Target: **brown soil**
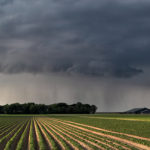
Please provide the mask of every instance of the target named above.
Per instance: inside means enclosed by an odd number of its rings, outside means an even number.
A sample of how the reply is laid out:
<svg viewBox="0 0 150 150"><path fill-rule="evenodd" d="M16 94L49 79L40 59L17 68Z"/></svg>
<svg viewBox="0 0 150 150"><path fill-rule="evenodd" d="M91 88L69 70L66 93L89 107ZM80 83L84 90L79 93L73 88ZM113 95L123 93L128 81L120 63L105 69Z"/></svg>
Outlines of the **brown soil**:
<svg viewBox="0 0 150 150"><path fill-rule="evenodd" d="M98 143L102 143L100 144L106 145L112 149L113 148L114 149L116 148L114 148L110 145L109 145L104 142L101 141L104 141L102 137L98 137L98 138L97 140L97 136L86 132L82 130L80 130L79 129L75 128L76 129L77 129L76 132L75 130L74 132L81 135L82 134L78 132L78 130L80 131L84 132L82 133L88 136L88 138L89 138L96 141ZM104 140L108 143L112 143L114 145L121 147L125 150L130 150L128 147L124 146L113 141L111 141L107 139L106 141L106 139ZM68 129L72 130L73 128L74 127L68 126L70 125L61 124L61 128L62 126L65 127L67 129Z"/></svg>
<svg viewBox="0 0 150 150"><path fill-rule="evenodd" d="M96 141L96 142L107 146L111 149L117 150L117 149L110 145L106 143L96 139L92 137L88 136L88 138L89 140L86 141L88 142L90 140L91 138L91 140ZM70 132L69 132L68 127L63 127L63 128L67 129L65 131L69 133L72 133L72 134L75 133L77 134L74 134L75 136L80 135L79 138L81 138L80 136L84 135L84 133L82 134L76 131ZM105 149L100 146L92 142L91 144L97 147L101 149ZM86 139L82 138L83 139L85 140ZM62 126L63 126L62 124L61 128ZM91 142L89 142L89 143L90 143ZM108 143L109 143L109 142L108 141ZM92 143L93 143L94 144L92 144Z"/></svg>
<svg viewBox="0 0 150 150"><path fill-rule="evenodd" d="M19 125L9 136L0 143L0 149L2 149L3 150L5 146L7 143L15 133L20 127L22 125ZM7 130L6 135L10 133L10 131L8 131Z"/></svg>
<svg viewBox="0 0 150 150"><path fill-rule="evenodd" d="M30 140L31 140L29 135L28 137L28 146L27 150L30 150ZM29 132L30 134L31 127L29 127Z"/></svg>
<svg viewBox="0 0 150 150"><path fill-rule="evenodd" d="M57 144L57 145L59 148L60 149L65 150L65 147L63 145L55 135L51 132L50 131L46 126L44 123L42 124L45 129L49 134L50 135L51 135L54 140ZM53 130L52 129L52 131L53 131Z"/></svg>
<svg viewBox="0 0 150 150"><path fill-rule="evenodd" d="M143 140L150 141L150 138L147 138L134 135L123 133L112 131L100 128L87 125L74 122L64 120L66 121L64 122L68 122L73 123L79 125L80 125L94 129L101 131L103 131L113 133L127 136L138 139Z"/></svg>
<svg viewBox="0 0 150 150"><path fill-rule="evenodd" d="M30 124L29 122L27 129L26 134L23 141L22 150L27 150L28 148L29 142L28 138L29 139L30 126L31 122L30 120Z"/></svg>
<svg viewBox="0 0 150 150"><path fill-rule="evenodd" d="M36 120L37 125L39 128L40 133L43 139L46 149L46 150L50 150L49 144L48 144L46 139L39 125L37 121Z"/></svg>
<svg viewBox="0 0 150 150"><path fill-rule="evenodd" d="M43 124L47 124L52 131L56 133L54 134L56 134L66 142L66 146L67 144L69 148L71 150L79 150L78 147L75 146L63 136L57 132L52 128L48 125L50 124L45 123ZM65 149L65 148L64 147L64 149Z"/></svg>
<svg viewBox="0 0 150 150"><path fill-rule="evenodd" d="M11 149L10 147L11 150L16 150L16 147L22 134L24 131L27 125L27 121L24 125L24 126L21 130L17 135L11 145ZM24 149L23 148L23 150L24 150Z"/></svg>
<svg viewBox="0 0 150 150"><path fill-rule="evenodd" d="M4 132L9 128L10 128L15 124L11 124L9 125L5 125L0 127L0 136L3 135L3 131Z"/></svg>
<svg viewBox="0 0 150 150"><path fill-rule="evenodd" d="M49 149L52 149L52 146L45 132L42 128L40 123L37 121L37 123L46 141L49 147Z"/></svg>
<svg viewBox="0 0 150 150"><path fill-rule="evenodd" d="M39 150L37 137L36 134L34 122L33 122L32 126L33 132L34 145L34 149L37 150Z"/></svg>
<svg viewBox="0 0 150 150"><path fill-rule="evenodd" d="M7 126L2 130L1 129L0 138L1 138L8 134L10 132L15 128L17 124L14 124Z"/></svg>
<svg viewBox="0 0 150 150"><path fill-rule="evenodd" d="M129 145L142 150L142 149L146 150L150 150L150 147L146 146L145 145L136 143L128 140L117 137L110 135L98 132L83 128L84 127L80 127L72 124L66 123L67 122L68 122L84 126L98 129L96 127L88 126L89 125L84 125L82 124L69 121L62 122L64 121L57 121L63 123L63 124L67 124L74 127L78 128L85 131L94 133L95 134L103 136L109 138L113 139L118 141ZM114 132L109 131L109 132L113 133Z"/></svg>
<svg viewBox="0 0 150 150"><path fill-rule="evenodd" d="M104 150L104 148L95 143L88 140L80 136L77 135L82 135L76 132L78 134L74 134L74 131L72 132L69 131L61 127L61 128L57 125L53 125L58 129L59 127L59 129L64 131L65 132L72 134L73 136L85 141L86 142L91 144L92 145L93 145L98 148L102 150ZM106 143L105 145L107 145ZM110 148L112 148L111 146ZM88 138L89 138L89 137L88 136Z"/></svg>
<svg viewBox="0 0 150 150"><path fill-rule="evenodd" d="M72 139L78 143L84 148L90 150L92 150L92 148L91 148L86 144L85 143L78 140L72 136L68 134L65 132L64 132L61 130L57 128L51 124L49 125L51 126L63 134Z"/></svg>

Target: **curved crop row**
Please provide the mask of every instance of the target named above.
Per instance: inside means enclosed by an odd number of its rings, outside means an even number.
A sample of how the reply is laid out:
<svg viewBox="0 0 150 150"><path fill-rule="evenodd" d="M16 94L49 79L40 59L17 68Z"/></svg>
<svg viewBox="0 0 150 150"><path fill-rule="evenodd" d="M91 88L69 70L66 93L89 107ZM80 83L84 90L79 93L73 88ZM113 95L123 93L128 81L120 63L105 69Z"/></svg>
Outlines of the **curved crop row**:
<svg viewBox="0 0 150 150"><path fill-rule="evenodd" d="M88 145L81 141L77 139L65 132L64 132L58 128L57 128L52 125L49 125L48 123L49 128L53 129L56 133L57 132L62 135L68 140L69 140L78 147L80 148L78 149L91 149Z"/></svg>
<svg viewBox="0 0 150 150"><path fill-rule="evenodd" d="M119 137L125 139L129 139L131 141L143 144L150 146L150 138L141 137L129 134L123 133L112 131L111 131L104 129L92 126L79 123L65 120L55 119L53 118L54 120L66 123L69 123L71 125L76 125L80 127L83 127L90 130L98 132L101 132L105 134L105 133L111 135L115 135L113 136Z"/></svg>
<svg viewBox="0 0 150 150"><path fill-rule="evenodd" d="M51 120L51 123L53 123L62 127L70 131L75 133L76 134L81 136L85 138L88 138L90 141L90 139L94 141L96 143L100 143L100 145L103 144L101 145L106 145L111 148L112 148L112 145L114 149L117 148L122 149L122 148L126 150L129 150L128 146L121 143L119 143L116 141L106 138L105 138L101 136L95 135L89 132L86 132L82 130L75 128L72 127L68 125L60 123L56 121ZM109 145L111 146L108 146Z"/></svg>
<svg viewBox="0 0 150 150"><path fill-rule="evenodd" d="M0 119L0 146L0 150L140 150L150 150L150 146L145 144L150 140L147 138L141 139L147 142L142 143L135 140L141 140L140 137L130 135L128 136L124 134L119 133L112 131L112 132L105 129L100 128L88 125L70 121L69 120L64 120L59 117L53 117L51 118L42 116L38 117L29 116L23 117L13 117L8 120L8 117ZM131 138L135 138L134 141L130 139ZM1 120L4 121L6 122L1 122Z"/></svg>
<svg viewBox="0 0 150 150"><path fill-rule="evenodd" d="M17 131L11 138L7 143L4 150L11 150L11 147L14 141L17 136L21 131L21 129L22 131L25 126L25 124L24 124L22 125L21 126Z"/></svg>
<svg viewBox="0 0 150 150"><path fill-rule="evenodd" d="M67 145L65 145L64 141L60 138L52 131L44 124L40 122L39 123L41 127L44 131L47 137L51 143L51 149L58 150L59 148L64 149L68 150L66 149L68 149Z"/></svg>
<svg viewBox="0 0 150 150"><path fill-rule="evenodd" d="M17 145L16 150L21 150L23 146L25 137L28 131L29 125L30 125L30 121L29 120L25 128L25 129L22 134L20 139L19 140L18 144Z"/></svg>
<svg viewBox="0 0 150 150"><path fill-rule="evenodd" d="M38 126L36 121L34 119L34 124L36 136L38 144L39 150L46 150L46 146L44 140L42 136L42 134L39 128L39 126Z"/></svg>
<svg viewBox="0 0 150 150"><path fill-rule="evenodd" d="M116 148L107 143L100 141L102 140L98 140L94 138L93 138L90 136L85 135L83 132L79 132L74 129L75 128L71 129L68 127L64 127L66 126L61 125L58 126L56 122L55 125L55 126L60 127L61 126L62 130L68 133L74 135L72 136L79 138L77 139L82 139L84 141L85 139L86 142L84 143L92 143L90 144L95 146L95 149L100 148L98 149L108 148L112 149L117 150Z"/></svg>
<svg viewBox="0 0 150 150"><path fill-rule="evenodd" d="M11 129L14 129L9 132L10 129L9 128L7 134L0 139L0 143L2 143L5 139L16 131L21 125L21 123L17 125L16 126L16 127Z"/></svg>
<svg viewBox="0 0 150 150"><path fill-rule="evenodd" d="M29 138L29 143L28 141L29 144L28 149L31 150L35 150L35 146L33 132L33 121L32 119L30 125Z"/></svg>
<svg viewBox="0 0 150 150"><path fill-rule="evenodd" d="M71 149L73 149L77 150L78 148L69 141L72 139L68 138L67 138L63 136L58 132L54 130L54 129L49 126L44 122L43 124L42 122L42 124L50 135L52 135L57 143L58 143L61 149L69 150L71 146Z"/></svg>
<svg viewBox="0 0 150 150"><path fill-rule="evenodd" d="M79 124L74 122L67 121L63 121L59 119L53 119L56 121L57 123L57 121L62 123L65 124L69 125L76 128L81 129L87 132L91 132L97 135L104 136L102 137L107 137L114 140L118 141L131 146L137 148L149 149L149 147L142 144L137 143L130 141L126 139L124 139L120 137L115 136L110 134L98 131L92 130L91 129L92 127L90 126L86 127L86 125Z"/></svg>

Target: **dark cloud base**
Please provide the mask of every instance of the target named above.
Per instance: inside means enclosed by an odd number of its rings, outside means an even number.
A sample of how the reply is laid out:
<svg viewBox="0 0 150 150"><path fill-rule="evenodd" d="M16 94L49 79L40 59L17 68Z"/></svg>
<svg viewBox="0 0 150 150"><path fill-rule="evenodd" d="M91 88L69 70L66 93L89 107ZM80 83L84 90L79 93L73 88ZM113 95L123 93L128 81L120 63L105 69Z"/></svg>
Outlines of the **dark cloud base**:
<svg viewBox="0 0 150 150"><path fill-rule="evenodd" d="M29 0L24 1L22 0L4 0L0 2L0 72L5 73L18 73L27 72L36 74L37 73L62 72L70 74L81 74L91 76L96 76L121 77L125 78L135 76L143 72L145 67L150 67L150 20L150 2L147 0L130 0L125 1L113 0L97 0L93 1L89 0L56 0L58 1L50 0L35 0L37 1Z"/></svg>

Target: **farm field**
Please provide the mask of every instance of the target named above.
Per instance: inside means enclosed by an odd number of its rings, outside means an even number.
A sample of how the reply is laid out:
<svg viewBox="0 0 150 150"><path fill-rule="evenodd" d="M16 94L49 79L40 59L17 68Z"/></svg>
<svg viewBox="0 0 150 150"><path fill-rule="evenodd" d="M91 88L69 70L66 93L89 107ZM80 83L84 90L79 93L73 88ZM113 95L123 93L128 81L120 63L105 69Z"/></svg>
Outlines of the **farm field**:
<svg viewBox="0 0 150 150"><path fill-rule="evenodd" d="M97 114L93 115L33 115L0 115L0 150L150 150L150 115L137 115L103 114Z"/></svg>

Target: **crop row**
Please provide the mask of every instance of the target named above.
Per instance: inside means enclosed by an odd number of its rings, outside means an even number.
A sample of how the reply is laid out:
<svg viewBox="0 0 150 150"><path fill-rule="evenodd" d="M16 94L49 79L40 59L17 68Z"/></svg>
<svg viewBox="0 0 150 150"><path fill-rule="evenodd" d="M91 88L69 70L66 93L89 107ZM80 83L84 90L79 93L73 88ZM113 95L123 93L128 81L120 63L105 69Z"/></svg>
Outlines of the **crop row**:
<svg viewBox="0 0 150 150"><path fill-rule="evenodd" d="M94 150L101 149L127 149L125 150L134 149L132 150L141 149L150 149L150 147L143 144L138 143L122 138L118 136L113 135L109 132L100 131L96 129L85 126L84 125L66 121L52 118L36 118L35 124L38 126L45 139L45 143L49 141L51 143L47 144L49 145L49 148L52 144L51 140L52 142L53 140L53 145L55 145L55 149L96 149Z"/></svg>
<svg viewBox="0 0 150 150"><path fill-rule="evenodd" d="M15 117L16 118L12 117L13 118L9 117L10 118L5 117L7 118L0 118L0 149L3 150L3 149L6 150L21 150L23 147L24 145L24 150L26 147L24 141L25 143L25 137L27 137L27 133L29 126L30 122L30 118L26 118L25 116L25 118Z"/></svg>
<svg viewBox="0 0 150 150"><path fill-rule="evenodd" d="M0 149L3 150L108 150L137 150L142 149L149 150L150 148L149 144L150 142L148 138L143 139L141 137L130 135L123 134L118 132L109 131L105 129L95 127L75 122L60 119L56 118L44 117L13 117L9 119L7 118L0 118ZM144 141L143 143L140 141Z"/></svg>

